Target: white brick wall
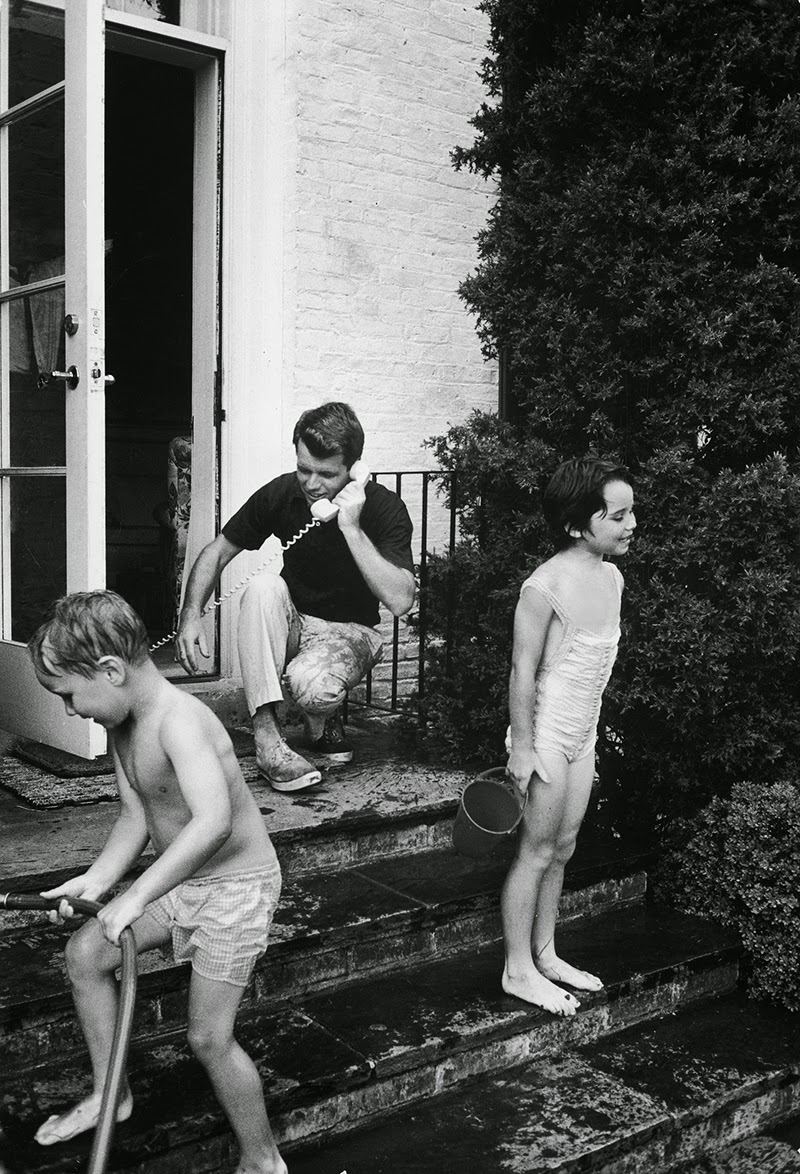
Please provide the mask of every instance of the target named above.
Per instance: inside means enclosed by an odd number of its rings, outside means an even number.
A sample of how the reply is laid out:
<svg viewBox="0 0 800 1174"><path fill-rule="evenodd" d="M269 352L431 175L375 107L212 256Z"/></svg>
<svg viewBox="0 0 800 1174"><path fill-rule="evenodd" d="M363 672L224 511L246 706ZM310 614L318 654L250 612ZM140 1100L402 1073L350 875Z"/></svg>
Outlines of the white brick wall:
<svg viewBox="0 0 800 1174"><path fill-rule="evenodd" d="M291 428L302 410L330 399L346 399L357 410L367 433L366 457L374 470L434 469L434 457L421 443L466 418L473 408L495 409L497 398L497 370L482 360L473 321L457 294L458 284L476 267L476 239L495 196L493 184L452 169L450 151L473 140L470 120L486 97L477 73L487 49L488 22L472 0L239 0L230 9L235 47L227 78L226 149L230 163L225 189L227 224L224 372L231 408L223 455L223 513L227 517L264 479L294 467ZM224 612L223 671L236 675L236 596ZM448 522L432 490L428 549L442 549L448 538ZM420 557L419 480L410 478L403 487L415 525L414 558ZM241 560L223 582L226 587L265 558L264 550ZM401 678L415 671L415 651L405 632ZM376 672L376 693L387 692L378 679L390 670Z"/></svg>
<svg viewBox="0 0 800 1174"><path fill-rule="evenodd" d="M454 146L472 141L469 120L485 97L477 72L486 50L487 21L473 4L442 0L298 0L287 5L287 71L285 81L294 130L287 152L283 433L286 438L286 467L291 467L290 430L301 410L329 399L345 399L353 405L366 428L368 461L374 469L433 468L433 457L420 443L466 417L473 407L496 407L496 370L482 360L472 319L457 294L458 283L476 266L475 235L484 224L494 189L478 177L453 171L449 156Z"/></svg>

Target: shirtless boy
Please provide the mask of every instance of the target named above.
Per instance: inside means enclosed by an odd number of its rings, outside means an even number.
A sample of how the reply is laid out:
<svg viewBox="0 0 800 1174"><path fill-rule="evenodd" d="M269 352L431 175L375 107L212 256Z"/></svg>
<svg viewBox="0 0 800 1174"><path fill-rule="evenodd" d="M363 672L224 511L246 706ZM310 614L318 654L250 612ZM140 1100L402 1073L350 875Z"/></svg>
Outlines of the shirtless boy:
<svg viewBox="0 0 800 1174"><path fill-rule="evenodd" d="M69 939L65 955L76 1008L88 1047L93 1073L93 1092L69 1110L46 1120L35 1136L41 1145L55 1144L96 1126L110 1056L118 999L115 972L120 963L119 935L132 925L139 953L172 942L176 960L191 960L188 1029L189 1046L206 1070L241 1148L237 1174L287 1174L269 1124L258 1070L233 1037L235 1015L257 959L263 954L281 883L278 861L258 808L244 780L225 729L210 709L163 678L147 653L147 636L141 620L122 598L109 590L73 594L58 601L29 644L38 681L63 700L67 714L94 719L108 730L117 776L121 812L103 849L88 871L43 895L62 898L59 916L72 916L71 897L98 901L125 876L151 842L156 860ZM130 1087L125 1085L119 1102L118 1121L130 1116L133 1105Z"/></svg>

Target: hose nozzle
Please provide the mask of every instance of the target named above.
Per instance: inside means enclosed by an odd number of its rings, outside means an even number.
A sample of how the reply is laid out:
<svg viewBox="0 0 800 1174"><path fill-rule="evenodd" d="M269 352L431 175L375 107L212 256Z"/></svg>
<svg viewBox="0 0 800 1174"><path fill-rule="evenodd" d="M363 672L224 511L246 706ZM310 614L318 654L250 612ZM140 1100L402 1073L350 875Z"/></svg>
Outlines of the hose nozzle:
<svg viewBox="0 0 800 1174"><path fill-rule="evenodd" d="M43 897L39 894L9 892L0 894L0 908L36 910L47 910L58 908L59 900Z"/></svg>
<svg viewBox="0 0 800 1174"><path fill-rule="evenodd" d="M65 898L57 897L47 897L34 893L8 892L0 894L0 909L34 910L45 911L57 911ZM102 906L97 902L70 897L66 899L75 912L94 916Z"/></svg>

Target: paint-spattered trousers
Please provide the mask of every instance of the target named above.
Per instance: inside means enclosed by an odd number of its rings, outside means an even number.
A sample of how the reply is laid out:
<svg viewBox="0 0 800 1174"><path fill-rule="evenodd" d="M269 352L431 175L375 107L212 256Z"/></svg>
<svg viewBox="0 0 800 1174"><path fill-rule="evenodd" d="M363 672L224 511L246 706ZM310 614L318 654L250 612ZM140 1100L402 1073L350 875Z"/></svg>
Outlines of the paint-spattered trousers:
<svg viewBox="0 0 800 1174"><path fill-rule="evenodd" d="M250 714L263 705L290 698L305 712L320 714L332 713L341 705L347 694L383 656L382 638L374 629L355 623L337 623L298 613L293 604L284 580L279 576L267 573L253 579L242 597L238 628L238 648L244 689Z"/></svg>

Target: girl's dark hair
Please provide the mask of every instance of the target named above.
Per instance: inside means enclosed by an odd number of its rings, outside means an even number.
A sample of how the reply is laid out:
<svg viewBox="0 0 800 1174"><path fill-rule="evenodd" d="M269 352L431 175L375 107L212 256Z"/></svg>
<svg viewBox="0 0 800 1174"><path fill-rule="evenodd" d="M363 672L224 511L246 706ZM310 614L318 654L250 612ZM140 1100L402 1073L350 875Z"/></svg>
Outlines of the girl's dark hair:
<svg viewBox="0 0 800 1174"><path fill-rule="evenodd" d="M304 412L298 420L293 433L293 445L297 448L298 442L302 440L314 458L321 459L341 453L345 464L349 469L355 461L361 458L364 445L364 435L362 427L354 411L347 403L334 401Z"/></svg>
<svg viewBox="0 0 800 1174"><path fill-rule="evenodd" d="M545 519L555 534L561 547L569 546L574 540L568 531L575 530L582 532L588 527L591 517L598 512L605 513L606 508L603 490L610 481L622 481L630 485L630 474L624 466L592 456L583 456L565 461L557 468L545 490L542 506Z"/></svg>
<svg viewBox="0 0 800 1174"><path fill-rule="evenodd" d="M140 617L121 596L110 590L72 593L56 601L51 607L44 622L29 640L28 648L37 672L47 676L54 676L56 672L73 673L89 678L97 671L100 658L113 654L132 666L142 664L148 658L148 641L146 629Z"/></svg>

